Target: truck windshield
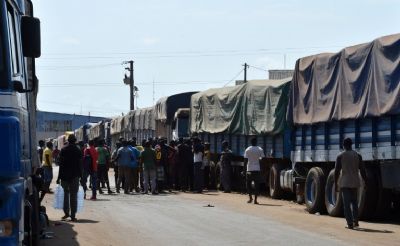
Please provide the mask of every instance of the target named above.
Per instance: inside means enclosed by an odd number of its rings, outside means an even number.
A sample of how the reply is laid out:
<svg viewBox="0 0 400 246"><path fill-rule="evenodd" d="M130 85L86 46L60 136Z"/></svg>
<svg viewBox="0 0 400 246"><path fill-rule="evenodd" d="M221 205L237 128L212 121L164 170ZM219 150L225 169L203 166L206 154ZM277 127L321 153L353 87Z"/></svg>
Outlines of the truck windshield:
<svg viewBox="0 0 400 246"><path fill-rule="evenodd" d="M178 124L178 130L177 128L178 133L178 137L186 137L190 136L188 134L188 120L189 122L188 118L180 118Z"/></svg>

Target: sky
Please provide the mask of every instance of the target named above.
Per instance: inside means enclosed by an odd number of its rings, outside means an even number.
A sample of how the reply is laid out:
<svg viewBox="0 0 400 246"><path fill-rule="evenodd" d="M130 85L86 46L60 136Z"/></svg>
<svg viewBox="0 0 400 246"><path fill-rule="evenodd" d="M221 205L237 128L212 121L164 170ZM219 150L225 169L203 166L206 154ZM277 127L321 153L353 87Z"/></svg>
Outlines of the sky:
<svg viewBox="0 0 400 246"><path fill-rule="evenodd" d="M249 63L248 79L267 79L269 69L293 69L297 58L324 52L336 52L345 47L361 43L369 42L378 37L399 32L400 1L394 0L298 0L112 0L33 0L36 15L41 21L42 55L37 61L37 74L39 81L38 110L112 117L129 111L129 87L123 83L126 65L122 65L123 61L134 60L134 80L138 90L135 106L139 108L152 106L161 97L189 91L199 91L233 85L236 80L243 79L243 63Z"/></svg>

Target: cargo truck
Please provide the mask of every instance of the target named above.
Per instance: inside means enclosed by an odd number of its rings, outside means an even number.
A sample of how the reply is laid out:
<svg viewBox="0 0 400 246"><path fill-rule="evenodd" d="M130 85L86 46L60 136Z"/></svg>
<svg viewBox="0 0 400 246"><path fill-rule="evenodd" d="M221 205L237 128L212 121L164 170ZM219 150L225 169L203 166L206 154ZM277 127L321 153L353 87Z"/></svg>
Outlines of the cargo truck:
<svg viewBox="0 0 400 246"><path fill-rule="evenodd" d="M38 88L38 82L35 72L35 59L40 56L40 20L33 17L33 6L30 0L0 0L0 140L0 153L2 157L0 164L0 245L37 245L39 237L39 212L38 191L33 181L36 168L40 165L36 147L36 99Z"/></svg>
<svg viewBox="0 0 400 246"><path fill-rule="evenodd" d="M326 211L333 216L339 216L343 212L342 201L334 185L334 168L336 157L342 149L343 139L348 137L353 140L353 148L361 154L367 169L367 179L359 191L359 202L360 214L362 218L382 217L394 206L398 207L398 196L400 189L400 84L400 34L378 38L372 42L346 48L337 53L327 53L301 58L296 63L294 75L291 85L291 91L287 116L292 133L291 142L291 168L280 166L279 189L281 193L285 191L296 192L299 201L304 200L309 212L313 213Z"/></svg>

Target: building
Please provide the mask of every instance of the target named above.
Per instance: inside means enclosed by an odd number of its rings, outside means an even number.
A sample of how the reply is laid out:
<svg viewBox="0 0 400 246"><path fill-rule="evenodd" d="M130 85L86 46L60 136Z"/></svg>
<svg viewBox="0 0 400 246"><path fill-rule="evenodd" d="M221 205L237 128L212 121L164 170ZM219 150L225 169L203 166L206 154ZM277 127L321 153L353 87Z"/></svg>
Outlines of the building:
<svg viewBox="0 0 400 246"><path fill-rule="evenodd" d="M87 123L91 122L96 123L102 120L108 118L102 117L98 117L87 115L68 114L62 113L51 112L41 111L37 111L37 117L36 122L37 126L36 135L38 140L42 139L55 138L67 131L72 131Z"/></svg>
<svg viewBox="0 0 400 246"><path fill-rule="evenodd" d="M287 78L292 77L294 73L294 70L286 69L279 69L281 70L275 69L277 70L268 70L269 74L269 79L272 80L279 80Z"/></svg>

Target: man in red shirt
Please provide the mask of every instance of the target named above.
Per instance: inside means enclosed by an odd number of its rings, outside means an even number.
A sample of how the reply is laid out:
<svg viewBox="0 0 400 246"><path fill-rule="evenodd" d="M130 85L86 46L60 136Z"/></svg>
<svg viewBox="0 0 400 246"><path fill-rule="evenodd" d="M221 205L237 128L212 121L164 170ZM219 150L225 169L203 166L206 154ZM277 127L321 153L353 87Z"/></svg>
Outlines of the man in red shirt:
<svg viewBox="0 0 400 246"><path fill-rule="evenodd" d="M84 152L84 162L89 163L91 163L89 173L91 177L92 193L92 197L89 199L92 200L96 200L96 196L97 186L96 188L97 180L97 164L98 154L95 148L93 139L92 141L91 139L89 142L89 147L86 148Z"/></svg>

